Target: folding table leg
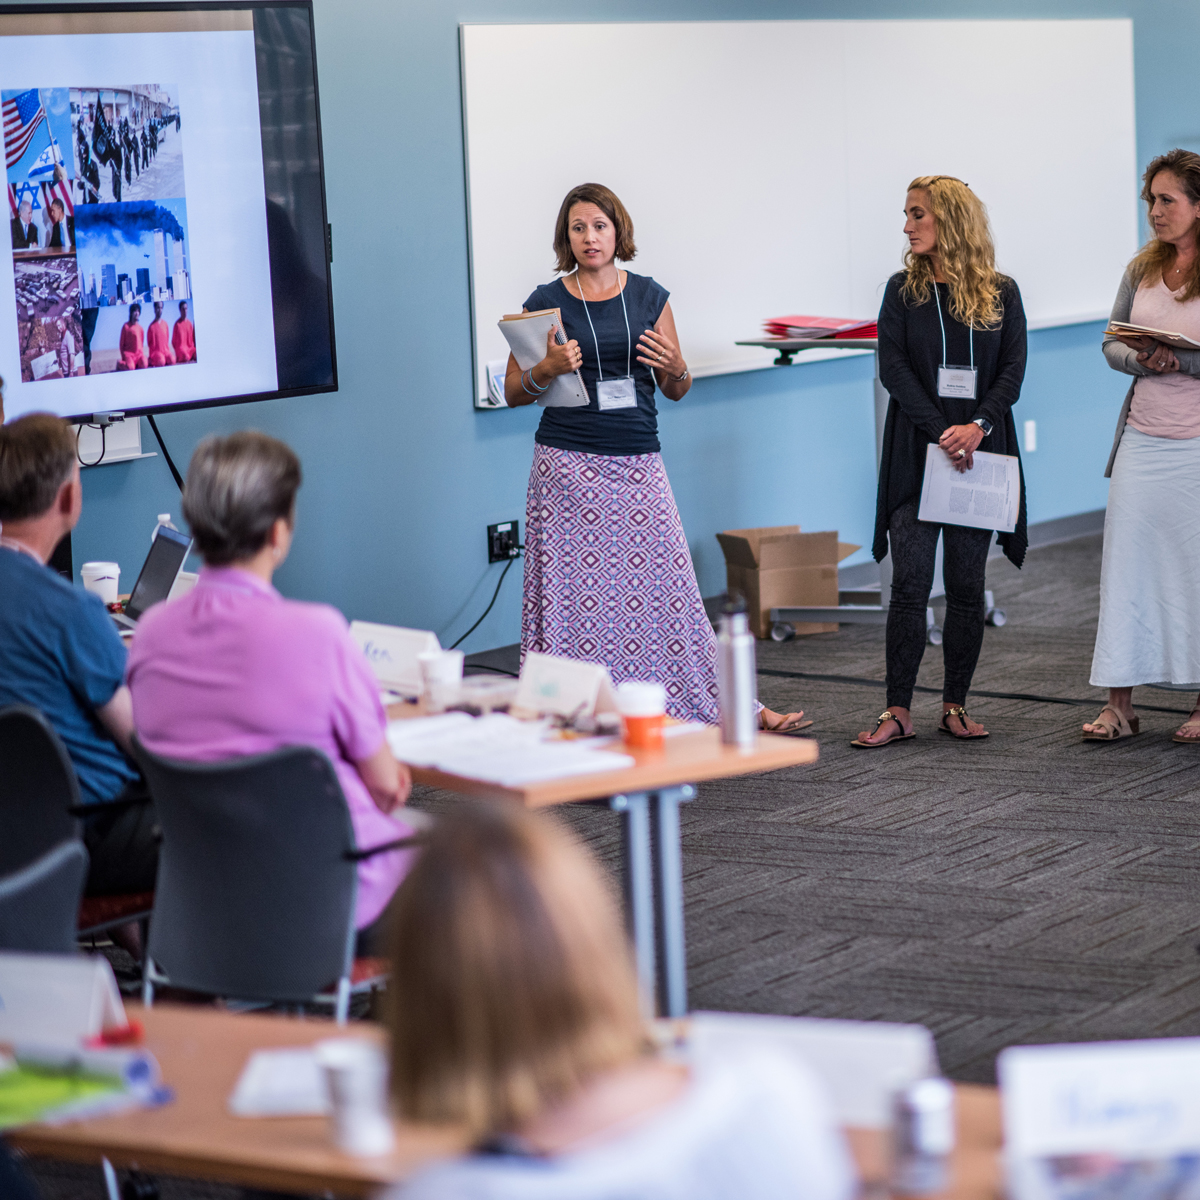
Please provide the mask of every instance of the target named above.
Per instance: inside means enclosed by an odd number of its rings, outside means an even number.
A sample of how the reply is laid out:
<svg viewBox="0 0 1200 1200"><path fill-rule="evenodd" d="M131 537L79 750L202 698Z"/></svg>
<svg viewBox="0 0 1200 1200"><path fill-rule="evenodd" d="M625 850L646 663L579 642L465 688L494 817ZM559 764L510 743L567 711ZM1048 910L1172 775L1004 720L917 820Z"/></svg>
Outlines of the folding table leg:
<svg viewBox="0 0 1200 1200"><path fill-rule="evenodd" d="M649 794L643 793L613 796L608 802L609 807L622 815L623 873L626 896L626 913L634 945L636 969L644 1007L648 1017L655 1014L657 962L655 935L655 896L651 840Z"/></svg>
<svg viewBox="0 0 1200 1200"><path fill-rule="evenodd" d="M662 947L660 1003L664 1015L672 1018L685 1016L688 1010L687 997L687 976L679 805L696 797L696 788L690 784L659 791L655 797L653 816L656 836L657 868L656 888Z"/></svg>

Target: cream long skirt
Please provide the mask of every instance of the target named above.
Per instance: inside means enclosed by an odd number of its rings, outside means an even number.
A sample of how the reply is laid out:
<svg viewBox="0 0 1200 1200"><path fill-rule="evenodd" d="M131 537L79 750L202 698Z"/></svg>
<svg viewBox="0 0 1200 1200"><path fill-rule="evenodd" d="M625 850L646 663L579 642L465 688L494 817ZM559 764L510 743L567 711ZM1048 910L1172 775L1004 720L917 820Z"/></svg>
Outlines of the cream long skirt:
<svg viewBox="0 0 1200 1200"><path fill-rule="evenodd" d="M1125 687L1154 683L1189 690L1200 689L1200 437L1180 440L1150 436L1126 426L1114 465L1105 519L1099 621L1090 682L1097 687Z"/></svg>

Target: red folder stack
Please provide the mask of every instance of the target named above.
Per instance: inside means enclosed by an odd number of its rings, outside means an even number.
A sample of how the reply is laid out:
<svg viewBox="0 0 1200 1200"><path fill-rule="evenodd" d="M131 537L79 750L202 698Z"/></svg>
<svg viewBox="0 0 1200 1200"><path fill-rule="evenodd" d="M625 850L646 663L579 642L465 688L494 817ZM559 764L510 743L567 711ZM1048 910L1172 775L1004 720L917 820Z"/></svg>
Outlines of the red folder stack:
<svg viewBox="0 0 1200 1200"><path fill-rule="evenodd" d="M791 315L768 319L764 323L764 329L770 337L792 339L812 339L873 338L877 337L876 321L872 320L860 320L804 315Z"/></svg>

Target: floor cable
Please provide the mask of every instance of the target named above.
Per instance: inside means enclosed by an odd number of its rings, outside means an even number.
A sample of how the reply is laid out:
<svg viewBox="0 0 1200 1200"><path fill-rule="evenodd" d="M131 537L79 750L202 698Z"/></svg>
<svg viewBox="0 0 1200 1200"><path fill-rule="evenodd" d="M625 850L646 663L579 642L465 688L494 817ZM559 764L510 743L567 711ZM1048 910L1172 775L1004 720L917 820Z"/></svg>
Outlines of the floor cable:
<svg viewBox="0 0 1200 1200"><path fill-rule="evenodd" d="M1089 707L1098 703L1095 698L1088 699L1056 697L1027 693L1013 693L972 689L970 695L985 698L1063 705ZM758 674L767 676L883 688L886 681L866 678L776 670L759 667ZM1137 708L1142 711L1189 715L1193 711L1138 703ZM913 690L924 694L941 695L943 689L917 685Z"/></svg>

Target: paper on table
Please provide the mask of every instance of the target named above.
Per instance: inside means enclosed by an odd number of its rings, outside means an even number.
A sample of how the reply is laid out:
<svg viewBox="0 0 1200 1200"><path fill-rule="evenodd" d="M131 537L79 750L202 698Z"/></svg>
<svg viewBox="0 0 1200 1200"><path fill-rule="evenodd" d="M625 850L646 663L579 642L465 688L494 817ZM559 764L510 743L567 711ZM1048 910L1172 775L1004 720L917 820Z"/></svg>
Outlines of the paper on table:
<svg viewBox="0 0 1200 1200"><path fill-rule="evenodd" d="M1014 531L1020 504L1020 470L1018 457L975 451L973 468L964 472L958 472L947 454L937 444L929 443L927 453L918 517L921 521L1008 532Z"/></svg>
<svg viewBox="0 0 1200 1200"><path fill-rule="evenodd" d="M326 1115L331 1107L324 1074L311 1047L296 1047L254 1051L250 1056L228 1102L229 1112L242 1117L309 1116Z"/></svg>
<svg viewBox="0 0 1200 1200"><path fill-rule="evenodd" d="M891 1121L891 1103L895 1092L919 1079L940 1073L932 1033L920 1025L731 1013L698 1012L693 1016L687 1044L697 1056L714 1049L765 1049L775 1055L792 1054L806 1063L826 1086L838 1123L863 1128L887 1128Z"/></svg>
<svg viewBox="0 0 1200 1200"><path fill-rule="evenodd" d="M500 713L477 718L457 713L431 718L394 721L388 725L387 739L397 759L411 765L434 768L451 774L510 787L550 779L616 770L635 765L631 757L577 742L545 741L546 727L538 723L520 721Z"/></svg>
<svg viewBox="0 0 1200 1200"><path fill-rule="evenodd" d="M558 344L565 344L566 340L558 308L505 316L497 325L508 343L518 365L523 371L534 367L546 356L547 338L550 331L556 329ZM590 402L580 371L576 371L551 379L548 391L538 397L537 403L543 407L580 407Z"/></svg>

